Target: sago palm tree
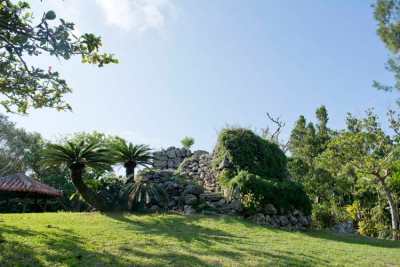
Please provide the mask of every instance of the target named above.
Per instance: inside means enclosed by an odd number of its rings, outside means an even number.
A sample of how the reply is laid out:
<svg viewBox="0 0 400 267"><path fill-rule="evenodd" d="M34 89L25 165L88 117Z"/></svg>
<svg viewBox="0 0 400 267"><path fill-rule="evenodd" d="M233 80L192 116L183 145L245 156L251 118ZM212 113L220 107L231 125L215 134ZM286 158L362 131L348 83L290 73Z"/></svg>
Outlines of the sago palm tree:
<svg viewBox="0 0 400 267"><path fill-rule="evenodd" d="M168 195L164 188L157 184L150 183L148 179L144 177L137 177L135 183L131 183L123 187L120 191L120 199L128 199L127 203L127 209L130 210L132 209L134 203L143 203L147 204L151 203L151 200L154 199L158 205L163 205L165 206L168 199Z"/></svg>
<svg viewBox="0 0 400 267"><path fill-rule="evenodd" d="M63 168L68 167L72 181L77 190L88 204L98 210L105 211L111 209L104 202L101 197L86 185L82 178L82 173L85 167L90 167L99 170L99 169L110 170L112 162L112 156L109 149L105 148L101 143L93 142L87 144L83 141L78 143L68 142L64 145L48 144L46 148L42 153L44 158L40 163L48 166L61 165Z"/></svg>
<svg viewBox="0 0 400 267"><path fill-rule="evenodd" d="M135 168L139 166L143 166L145 167L152 166L153 154L148 146L142 144L138 145L134 145L130 142L129 144L124 140L114 146L114 155L115 153L114 159L115 163L121 164L125 167L126 171L127 183L132 182L133 180Z"/></svg>

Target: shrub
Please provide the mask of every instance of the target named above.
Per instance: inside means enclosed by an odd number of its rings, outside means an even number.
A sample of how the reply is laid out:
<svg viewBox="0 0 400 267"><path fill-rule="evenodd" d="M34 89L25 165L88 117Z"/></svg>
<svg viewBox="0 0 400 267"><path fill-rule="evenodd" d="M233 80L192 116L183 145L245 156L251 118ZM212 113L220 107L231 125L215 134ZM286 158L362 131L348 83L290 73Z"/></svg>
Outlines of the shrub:
<svg viewBox="0 0 400 267"><path fill-rule="evenodd" d="M332 228L336 223L337 225L338 221L335 215L332 211L332 209L329 205L325 204L315 204L313 207L313 211L312 218L314 227L317 229Z"/></svg>
<svg viewBox="0 0 400 267"><path fill-rule="evenodd" d="M262 177L271 178L281 180L285 179L286 157L278 145L269 141L263 139L250 130L239 128L233 129L223 129L220 134L214 151L215 155L213 163L214 173L226 155L233 168L234 175L238 174L240 170L244 170Z"/></svg>
<svg viewBox="0 0 400 267"><path fill-rule="evenodd" d="M181 143L184 148L189 149L190 149L191 146L195 143L195 139L192 137L190 137L186 136L185 138L181 140Z"/></svg>
<svg viewBox="0 0 400 267"><path fill-rule="evenodd" d="M311 202L300 184L289 181L280 181L276 179L266 179L246 171L242 171L229 182L229 192L232 194L234 188L237 186L242 194L241 199L242 202L247 209L246 213L254 213L263 206L267 204L272 204L280 210L282 209L286 212L289 212L293 207L301 211L306 215L311 213Z"/></svg>
<svg viewBox="0 0 400 267"><path fill-rule="evenodd" d="M163 188L157 184L150 183L149 179L142 177L137 177L135 183L128 184L121 189L119 195L121 201L126 202L125 206L129 211L136 206L134 205L147 204L152 204L150 203L161 205L166 205L167 200L168 198L167 193L164 188Z"/></svg>

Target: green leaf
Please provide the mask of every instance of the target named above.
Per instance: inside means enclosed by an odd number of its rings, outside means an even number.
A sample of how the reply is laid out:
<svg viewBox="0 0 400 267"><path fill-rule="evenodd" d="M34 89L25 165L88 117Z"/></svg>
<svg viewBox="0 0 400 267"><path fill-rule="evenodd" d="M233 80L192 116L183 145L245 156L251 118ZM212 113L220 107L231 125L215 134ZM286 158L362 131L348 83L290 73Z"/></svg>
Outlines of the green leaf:
<svg viewBox="0 0 400 267"><path fill-rule="evenodd" d="M54 20L56 18L56 14L55 12L51 10L52 11L48 11L45 16L45 19L48 20Z"/></svg>
<svg viewBox="0 0 400 267"><path fill-rule="evenodd" d="M70 196L70 200L72 200L75 196L76 195L78 194L76 193L75 193Z"/></svg>

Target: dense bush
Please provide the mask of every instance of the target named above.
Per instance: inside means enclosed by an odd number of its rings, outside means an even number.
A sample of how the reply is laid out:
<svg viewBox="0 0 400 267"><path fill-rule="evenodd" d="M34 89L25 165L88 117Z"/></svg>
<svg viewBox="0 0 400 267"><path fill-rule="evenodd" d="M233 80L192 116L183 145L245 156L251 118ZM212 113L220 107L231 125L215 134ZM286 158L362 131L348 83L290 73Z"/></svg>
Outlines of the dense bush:
<svg viewBox="0 0 400 267"><path fill-rule="evenodd" d="M286 212L290 211L293 207L301 211L305 214L310 214L312 209L310 200L303 189L301 185L290 181L281 181L274 179L264 179L257 175L244 171L242 171L230 181L229 190L232 193L235 187L237 186L242 194L241 198L242 202L246 207L248 213L253 213L262 207L267 204L274 204L279 210L283 209Z"/></svg>
<svg viewBox="0 0 400 267"><path fill-rule="evenodd" d="M332 208L331 205L325 204L316 204L314 205L313 206L313 215L312 213L313 226L317 229L331 228L332 227L339 222L338 218Z"/></svg>
<svg viewBox="0 0 400 267"><path fill-rule="evenodd" d="M245 170L251 173L264 177L277 179L282 181L285 177L286 157L278 145L262 138L254 133L250 130L241 128L236 128L232 129L223 129L220 134L216 146L214 150L215 156L213 163L213 169L216 170L223 160L225 155L233 166L232 165L233 174L238 174L240 170Z"/></svg>

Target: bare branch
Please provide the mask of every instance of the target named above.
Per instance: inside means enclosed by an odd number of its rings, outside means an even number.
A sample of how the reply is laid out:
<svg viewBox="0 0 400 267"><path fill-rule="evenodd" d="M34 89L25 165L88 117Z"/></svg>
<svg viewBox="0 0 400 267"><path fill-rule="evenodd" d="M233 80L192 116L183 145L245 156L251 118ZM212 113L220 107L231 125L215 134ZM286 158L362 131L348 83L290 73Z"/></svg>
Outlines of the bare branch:
<svg viewBox="0 0 400 267"><path fill-rule="evenodd" d="M284 122L280 120L280 116L275 119L271 117L269 113L267 111L267 115L270 120L276 124L277 124L277 128L276 131L272 134L270 138L271 140L277 142L275 143L279 143L279 136L281 132L281 128L285 126L285 124Z"/></svg>

